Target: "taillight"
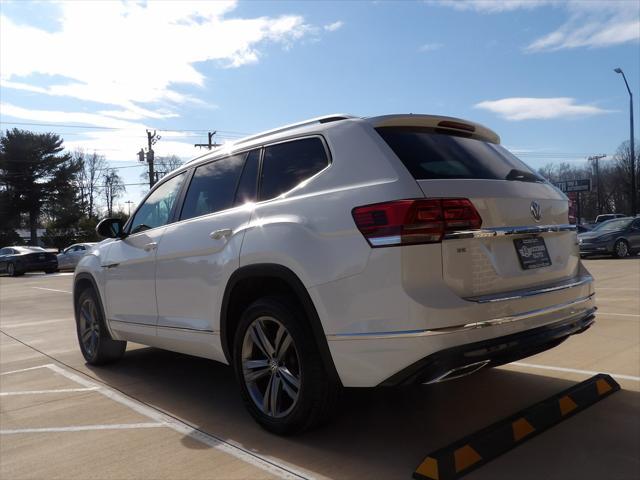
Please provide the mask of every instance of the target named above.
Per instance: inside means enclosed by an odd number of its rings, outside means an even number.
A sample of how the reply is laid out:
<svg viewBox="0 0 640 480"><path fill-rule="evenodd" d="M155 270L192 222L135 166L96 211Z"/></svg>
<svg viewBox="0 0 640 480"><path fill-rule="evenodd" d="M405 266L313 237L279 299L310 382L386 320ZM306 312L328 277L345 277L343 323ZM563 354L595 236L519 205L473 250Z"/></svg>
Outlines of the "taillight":
<svg viewBox="0 0 640 480"><path fill-rule="evenodd" d="M441 241L445 234L452 231L476 229L480 228L482 224L482 219L469 199L421 199L393 201L353 208L352 214L357 227L372 247L379 247L431 243L436 243Z"/></svg>

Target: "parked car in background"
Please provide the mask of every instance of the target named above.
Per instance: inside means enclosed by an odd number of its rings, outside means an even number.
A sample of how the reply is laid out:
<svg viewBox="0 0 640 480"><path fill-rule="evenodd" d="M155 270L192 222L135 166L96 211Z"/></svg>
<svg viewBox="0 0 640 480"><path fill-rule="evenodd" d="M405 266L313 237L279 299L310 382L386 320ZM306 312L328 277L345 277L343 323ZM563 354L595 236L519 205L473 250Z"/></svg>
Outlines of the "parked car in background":
<svg viewBox="0 0 640 480"><path fill-rule="evenodd" d="M497 134L479 124L448 117L410 114L365 118L337 115L315 119L256 135L208 153L166 175L151 190L128 221L104 219L96 231L107 239L82 257L75 271L73 296L79 345L88 364L105 364L123 357L127 340L232 364L244 403L255 419L267 430L281 434L300 432L324 422L337 404L341 387L387 387L440 382L520 359L554 347L591 326L595 311L592 277L580 261L574 225L568 224L568 198L503 147Z"/></svg>
<svg viewBox="0 0 640 480"><path fill-rule="evenodd" d="M626 217L611 220L598 224L589 232L582 233L578 235L578 240L581 257L596 254L612 255L619 258L622 258L640 251L640 218Z"/></svg>
<svg viewBox="0 0 640 480"><path fill-rule="evenodd" d="M57 256L59 270L67 269L74 270L78 262L96 243L94 242L88 242L86 243L82 243L74 244L66 248L60 253Z"/></svg>
<svg viewBox="0 0 640 480"><path fill-rule="evenodd" d="M624 214L620 214L614 213L616 214L602 214L597 216L594 223L596 225L612 219L621 218L625 217L625 215Z"/></svg>
<svg viewBox="0 0 640 480"><path fill-rule="evenodd" d="M577 224L576 227L576 229L578 233L582 233L587 232L592 230L593 226L594 225L588 224Z"/></svg>
<svg viewBox="0 0 640 480"><path fill-rule="evenodd" d="M46 273L52 273L58 270L58 262L55 254L48 252L41 247L31 246L13 246L0 249L0 273L6 273L12 276L16 276L33 271L43 271Z"/></svg>

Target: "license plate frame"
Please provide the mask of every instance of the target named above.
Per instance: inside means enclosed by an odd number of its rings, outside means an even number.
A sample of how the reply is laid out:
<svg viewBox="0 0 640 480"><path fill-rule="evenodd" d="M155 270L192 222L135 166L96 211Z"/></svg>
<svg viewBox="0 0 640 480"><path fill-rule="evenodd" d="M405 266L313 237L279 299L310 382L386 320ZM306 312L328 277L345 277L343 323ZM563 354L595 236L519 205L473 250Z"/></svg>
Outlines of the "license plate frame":
<svg viewBox="0 0 640 480"><path fill-rule="evenodd" d="M529 270L551 266L552 264L544 238L539 236L531 237L516 239L514 239L514 245L522 270Z"/></svg>

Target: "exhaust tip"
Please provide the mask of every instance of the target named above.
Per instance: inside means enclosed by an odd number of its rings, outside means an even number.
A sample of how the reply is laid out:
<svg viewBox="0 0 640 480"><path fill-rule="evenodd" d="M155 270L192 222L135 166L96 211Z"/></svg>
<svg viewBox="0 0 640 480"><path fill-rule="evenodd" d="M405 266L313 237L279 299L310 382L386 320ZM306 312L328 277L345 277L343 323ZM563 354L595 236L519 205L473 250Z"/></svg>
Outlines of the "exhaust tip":
<svg viewBox="0 0 640 480"><path fill-rule="evenodd" d="M437 377L425 383L425 384L429 384L438 383L463 377L470 375L477 372L491 362L488 360L483 360L485 361L476 362L452 369Z"/></svg>

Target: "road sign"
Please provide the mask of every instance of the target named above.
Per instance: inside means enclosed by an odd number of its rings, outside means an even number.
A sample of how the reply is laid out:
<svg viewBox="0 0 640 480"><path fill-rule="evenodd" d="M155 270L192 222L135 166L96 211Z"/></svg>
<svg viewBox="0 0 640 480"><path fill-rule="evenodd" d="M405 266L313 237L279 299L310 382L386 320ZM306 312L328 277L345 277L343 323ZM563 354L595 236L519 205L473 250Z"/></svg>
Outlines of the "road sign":
<svg viewBox="0 0 640 480"><path fill-rule="evenodd" d="M569 180L557 182L552 183L564 193L576 192L580 192L591 191L591 179L579 179L575 180Z"/></svg>

